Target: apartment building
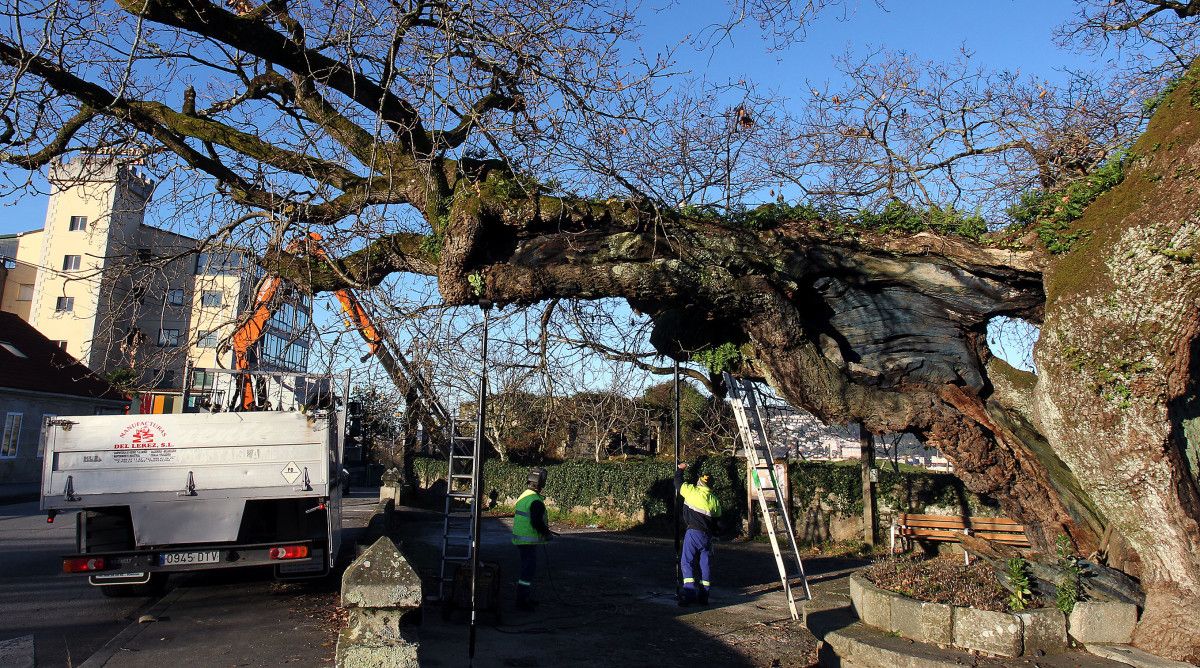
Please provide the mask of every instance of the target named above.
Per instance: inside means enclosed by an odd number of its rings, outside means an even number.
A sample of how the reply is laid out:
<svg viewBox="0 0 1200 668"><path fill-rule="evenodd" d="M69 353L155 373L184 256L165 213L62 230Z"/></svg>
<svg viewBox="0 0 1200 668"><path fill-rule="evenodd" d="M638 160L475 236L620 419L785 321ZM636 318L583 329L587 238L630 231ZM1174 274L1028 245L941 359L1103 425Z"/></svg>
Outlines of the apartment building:
<svg viewBox="0 0 1200 668"><path fill-rule="evenodd" d="M178 412L185 366L232 367L232 354L225 342L248 307L262 273L243 249L213 244L146 224L144 218L155 184L136 167L109 156L84 156L53 164L48 177L52 187L44 228L0 238L0 254L7 269L0 287L0 309L20 316L79 361L118 383L139 390L141 412ZM301 371L307 369L311 310L311 298L286 289L284 298L253 355L258 370Z"/></svg>

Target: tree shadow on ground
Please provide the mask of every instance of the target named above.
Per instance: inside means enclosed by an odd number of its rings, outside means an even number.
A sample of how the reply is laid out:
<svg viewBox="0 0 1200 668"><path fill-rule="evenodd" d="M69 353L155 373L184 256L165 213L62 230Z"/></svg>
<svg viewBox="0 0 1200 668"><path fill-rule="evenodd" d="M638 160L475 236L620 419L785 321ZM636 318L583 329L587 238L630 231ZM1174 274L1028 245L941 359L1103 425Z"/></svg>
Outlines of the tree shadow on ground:
<svg viewBox="0 0 1200 668"><path fill-rule="evenodd" d="M715 587L709 608L679 608L675 601L675 554L671 538L651 537L639 532L583 531L560 535L538 554L539 566L534 595L542 602L534 613L517 612L512 601L518 562L507 522L485 520L481 558L500 563L502 586L500 619L485 614L478 630L475 666L545 666L644 665L692 667L697 665L746 666L760 665L743 651L722 639L724 634L787 616L786 610L764 610L745 605L779 582L769 547L752 543L718 544L714 559ZM437 512L401 508L398 526L402 551L425 581L427 594L436 594L441 526ZM432 607L421 628L421 666L458 666L467 662L467 626L446 621ZM747 619L746 606L763 619ZM811 566L824 571L819 561Z"/></svg>

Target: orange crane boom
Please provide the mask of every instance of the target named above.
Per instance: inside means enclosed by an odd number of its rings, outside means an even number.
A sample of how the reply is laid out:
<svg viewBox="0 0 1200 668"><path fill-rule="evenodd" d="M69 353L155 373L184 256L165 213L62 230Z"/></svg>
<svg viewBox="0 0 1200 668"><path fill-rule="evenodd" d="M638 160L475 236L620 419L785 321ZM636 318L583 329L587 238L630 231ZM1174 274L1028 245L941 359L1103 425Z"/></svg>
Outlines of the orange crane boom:
<svg viewBox="0 0 1200 668"><path fill-rule="evenodd" d="M349 325L353 326L367 344L368 352L359 361L365 361L374 355L378 358L400 392L405 394L409 388L415 388L427 407L427 414L434 422L427 427L446 429L450 423L450 416L421 376L401 355L393 353L385 343L386 336L374 323L355 293L346 287L335 292ZM268 322L277 307L277 295L283 280L274 274L266 279L257 292L250 316L232 333L231 342L236 370L249 372L251 366L250 352L263 336ZM321 244L322 238L319 233L311 232L304 237L295 240L286 247L285 253L296 254L303 251L312 256L323 259L328 257ZM240 385L240 410L254 410L257 405L252 375L244 373Z"/></svg>

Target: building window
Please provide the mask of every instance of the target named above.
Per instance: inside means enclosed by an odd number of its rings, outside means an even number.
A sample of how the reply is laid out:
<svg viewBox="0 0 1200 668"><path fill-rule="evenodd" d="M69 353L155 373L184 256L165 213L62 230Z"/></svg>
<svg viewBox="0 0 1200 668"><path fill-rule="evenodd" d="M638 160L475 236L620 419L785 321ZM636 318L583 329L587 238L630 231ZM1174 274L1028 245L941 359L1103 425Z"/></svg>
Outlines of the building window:
<svg viewBox="0 0 1200 668"><path fill-rule="evenodd" d="M232 251L210 253L197 253L195 271L197 275L207 274L211 275L235 273L247 266L246 258L240 253Z"/></svg>
<svg viewBox="0 0 1200 668"><path fill-rule="evenodd" d="M51 413L43 413L42 418L42 424L43 428L38 442L37 458L43 458L45 451L45 440L46 428L51 420L54 420L57 416L57 414Z"/></svg>
<svg viewBox="0 0 1200 668"><path fill-rule="evenodd" d="M76 270L80 269L81 259L81 255L64 255L63 267L63 271Z"/></svg>
<svg viewBox="0 0 1200 668"><path fill-rule="evenodd" d="M181 289L172 289L167 291L166 300L171 305L178 306L182 306L184 302L184 291Z"/></svg>
<svg viewBox="0 0 1200 668"><path fill-rule="evenodd" d="M216 348L219 341L219 336L217 330L213 330L209 331L202 331L197 342L197 347L200 348L207 349Z"/></svg>
<svg viewBox="0 0 1200 668"><path fill-rule="evenodd" d="M293 371L301 371L307 368L308 356L307 346L298 341L289 341L275 335L268 334L263 337L261 350L263 361L268 365L275 368Z"/></svg>
<svg viewBox="0 0 1200 668"><path fill-rule="evenodd" d="M20 438L20 432L22 425L22 414L9 412L6 416L2 436L0 439L0 457L7 458L16 457L18 450L18 446Z"/></svg>
<svg viewBox="0 0 1200 668"><path fill-rule="evenodd" d="M169 387L173 386L175 379L175 370L171 369L163 370L163 375L162 380L160 384L161 387Z"/></svg>
<svg viewBox="0 0 1200 668"><path fill-rule="evenodd" d="M58 297L56 301L55 312L72 312L74 299L73 297Z"/></svg>
<svg viewBox="0 0 1200 668"><path fill-rule="evenodd" d="M195 370L192 374L191 385L192 389L207 389L214 381L214 376L211 372L200 370Z"/></svg>
<svg viewBox="0 0 1200 668"><path fill-rule="evenodd" d="M218 291L206 291L208 290L202 292L201 305L205 307L220 307L222 304L222 292Z"/></svg>
<svg viewBox="0 0 1200 668"><path fill-rule="evenodd" d="M160 329L157 346L160 347L178 347L179 329L164 329Z"/></svg>
<svg viewBox="0 0 1200 668"><path fill-rule="evenodd" d="M87 216L70 216L69 231L82 231L86 229L87 223Z"/></svg>
<svg viewBox="0 0 1200 668"><path fill-rule="evenodd" d="M63 350L67 350L68 340L53 340L52 342L59 348Z"/></svg>
<svg viewBox="0 0 1200 668"><path fill-rule="evenodd" d="M32 301L34 292L34 285L30 284L18 284L18 293L15 301Z"/></svg>

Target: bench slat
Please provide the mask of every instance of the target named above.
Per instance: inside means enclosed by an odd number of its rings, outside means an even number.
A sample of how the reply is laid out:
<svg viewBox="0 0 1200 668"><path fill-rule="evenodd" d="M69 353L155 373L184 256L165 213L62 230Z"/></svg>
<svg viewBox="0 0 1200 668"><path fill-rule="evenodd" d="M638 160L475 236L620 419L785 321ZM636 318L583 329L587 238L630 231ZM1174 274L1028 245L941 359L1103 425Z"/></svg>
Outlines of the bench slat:
<svg viewBox="0 0 1200 668"><path fill-rule="evenodd" d="M904 513L897 514L897 522L903 524L908 524L930 522L953 522L962 523L963 519L958 516L947 516ZM976 524L983 522L1000 525L1019 526L1023 525L1009 518L987 517L972 517L969 522Z"/></svg>
<svg viewBox="0 0 1200 668"><path fill-rule="evenodd" d="M1024 534L1023 525L1009 518L999 518L983 517L964 520L962 517L908 513L899 513L895 523L899 535L927 541L950 542L961 542L965 529L969 529L971 535L995 542L1020 547L1029 547L1030 543Z"/></svg>
<svg viewBox="0 0 1200 668"><path fill-rule="evenodd" d="M962 532L926 530L902 531L899 535L931 540L944 540L956 542L961 542ZM977 533L972 535L989 541L1028 546L1029 542L1023 535L1013 534L999 534Z"/></svg>

